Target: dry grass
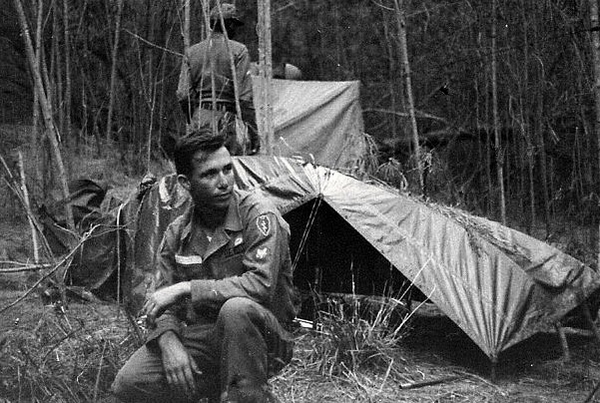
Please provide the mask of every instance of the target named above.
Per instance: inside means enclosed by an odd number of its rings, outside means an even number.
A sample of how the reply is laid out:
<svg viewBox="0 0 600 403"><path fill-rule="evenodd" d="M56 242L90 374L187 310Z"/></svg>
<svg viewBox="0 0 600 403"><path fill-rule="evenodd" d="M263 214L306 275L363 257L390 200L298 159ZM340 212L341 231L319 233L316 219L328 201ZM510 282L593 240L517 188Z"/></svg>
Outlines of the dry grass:
<svg viewBox="0 0 600 403"><path fill-rule="evenodd" d="M323 331L302 331L298 336L294 361L270 383L283 402L503 402L584 402L600 378L600 348L594 341L587 339L570 339L572 350L577 352L571 362L563 362L555 335L542 335L522 344L508 353L498 366L499 377L495 384L489 380L489 362L459 328L437 312L433 315L417 314L409 333L404 333L395 346L388 345L378 353L385 358L376 363L367 360L352 368L340 360L337 371L324 371L323 362L332 363L337 353L331 346L344 337L330 335ZM336 329L347 335L362 331L349 325L353 321L346 318L345 323L336 324Z"/></svg>
<svg viewBox="0 0 600 403"><path fill-rule="evenodd" d="M68 307L43 305L37 296L33 295L1 316L2 330L0 337L0 396L10 402L92 402L107 395L110 385L116 373L127 357L139 344L139 340L124 314L114 305L91 303L70 303ZM3 290L2 306L17 298L23 291Z"/></svg>
<svg viewBox="0 0 600 403"><path fill-rule="evenodd" d="M407 314L398 304L346 305L330 300L318 319L318 331L298 331L294 360L270 384L283 402L517 402L584 402L600 379L600 348L594 340L570 338L572 362L563 363L556 335L541 335L523 343L507 353L498 369L499 377L497 384L490 383L488 361L458 327L442 316L417 314L414 322L399 321L394 316L400 307L400 320ZM0 402L92 402L108 396L110 384L119 368L141 342L127 317L115 305L72 301L67 310L43 305L37 295L33 294L0 316ZM21 296L37 275L12 275L0 275L0 309ZM24 245L28 237L25 222L9 222L1 239L8 242L6 249L27 257L26 250L20 251L16 246Z"/></svg>
<svg viewBox="0 0 600 403"><path fill-rule="evenodd" d="M333 311L321 313L318 330L298 330L294 360L270 382L282 402L584 402L600 378L600 347L591 339L570 338L573 360L563 363L556 335L541 335L509 352L500 364L498 381L494 385L488 378L488 362L459 329L443 316L417 315L411 326L394 333L394 325L386 330L378 329L385 321L377 315L360 319L347 311ZM136 333L125 316L115 305L85 302L71 302L66 310L50 306L44 306L36 295L32 295L0 316L0 396L4 402L91 402L108 396L109 386L119 368L140 343ZM20 296L24 290L0 278L1 295L0 306L4 306Z"/></svg>

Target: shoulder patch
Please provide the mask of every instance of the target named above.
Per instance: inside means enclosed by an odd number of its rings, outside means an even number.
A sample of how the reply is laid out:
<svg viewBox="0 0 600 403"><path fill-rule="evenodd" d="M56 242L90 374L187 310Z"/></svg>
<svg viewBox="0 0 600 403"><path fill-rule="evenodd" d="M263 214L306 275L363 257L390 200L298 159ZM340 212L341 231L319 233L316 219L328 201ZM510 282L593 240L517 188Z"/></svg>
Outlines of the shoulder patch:
<svg viewBox="0 0 600 403"><path fill-rule="evenodd" d="M264 236L265 236L269 235L271 228L270 218L268 215L264 214L257 217L256 222L257 227L260 233Z"/></svg>
<svg viewBox="0 0 600 403"><path fill-rule="evenodd" d="M265 247L257 250L256 254L256 258L258 259L262 259L266 258L266 257L268 253L268 249L269 248Z"/></svg>

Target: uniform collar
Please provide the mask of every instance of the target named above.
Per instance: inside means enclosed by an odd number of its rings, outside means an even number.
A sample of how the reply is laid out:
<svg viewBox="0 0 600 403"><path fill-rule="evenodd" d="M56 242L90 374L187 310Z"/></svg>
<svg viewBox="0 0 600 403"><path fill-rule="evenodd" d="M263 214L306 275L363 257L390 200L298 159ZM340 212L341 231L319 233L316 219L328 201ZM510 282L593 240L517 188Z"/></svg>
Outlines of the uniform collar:
<svg viewBox="0 0 600 403"><path fill-rule="evenodd" d="M224 229L231 232L240 231L243 229L239 208L239 195L237 191L238 190L234 190L230 202L226 218L223 225Z"/></svg>
<svg viewBox="0 0 600 403"><path fill-rule="evenodd" d="M234 189L225 219L222 225L218 226L215 230L215 233L224 229L227 232L236 232L241 231L243 227L239 209L239 202L240 196L238 190ZM185 219L184 217L185 225L182 234L182 240L187 240L190 235L193 223L194 209L193 203L191 203L189 208L185 213Z"/></svg>

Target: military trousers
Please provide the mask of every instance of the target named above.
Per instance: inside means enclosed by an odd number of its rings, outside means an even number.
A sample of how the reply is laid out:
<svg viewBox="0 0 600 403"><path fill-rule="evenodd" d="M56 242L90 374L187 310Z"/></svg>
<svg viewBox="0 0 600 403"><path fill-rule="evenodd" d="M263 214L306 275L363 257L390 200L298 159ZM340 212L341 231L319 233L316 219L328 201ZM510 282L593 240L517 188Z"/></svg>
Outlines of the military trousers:
<svg viewBox="0 0 600 403"><path fill-rule="evenodd" d="M184 327L179 335L183 345L194 359L201 373L196 375L197 394L191 401L201 402L203 398L210 402L228 401L227 396L236 396L236 402L265 402L264 396L268 395L267 380L283 368L292 359L293 341L291 334L282 327L274 315L261 305L247 298L233 298L224 303L214 323L191 325ZM189 402L188 398L180 396L169 388L163 368L160 349L144 345L134 353L117 374L112 386L113 394L122 402Z"/></svg>

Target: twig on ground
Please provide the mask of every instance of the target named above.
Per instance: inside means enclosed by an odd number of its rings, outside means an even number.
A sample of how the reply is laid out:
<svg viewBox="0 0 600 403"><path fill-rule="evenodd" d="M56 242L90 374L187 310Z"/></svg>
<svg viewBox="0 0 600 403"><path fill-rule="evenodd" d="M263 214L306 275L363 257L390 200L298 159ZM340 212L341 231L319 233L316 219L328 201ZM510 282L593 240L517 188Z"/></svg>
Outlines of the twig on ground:
<svg viewBox="0 0 600 403"><path fill-rule="evenodd" d="M47 240L43 233L43 231L38 219L27 206L28 206L28 201L26 201L23 193L20 189L19 185L4 159L0 154L0 160L7 174L2 176L5 182L17 198L27 214L28 218L35 228L40 237L38 240L42 240L42 246L46 254L50 258L52 258L52 252Z"/></svg>
<svg viewBox="0 0 600 403"><path fill-rule="evenodd" d="M93 402L96 403L97 401L98 391L99 389L100 377L102 369L102 364L107 344L107 342L105 339L102 351L100 357L98 366L98 370L95 382L93 397Z"/></svg>
<svg viewBox="0 0 600 403"><path fill-rule="evenodd" d="M379 393L381 393L383 390L385 384L390 374L392 367L394 363L394 359L392 358L390 361L383 380L381 384L379 389Z"/></svg>
<svg viewBox="0 0 600 403"><path fill-rule="evenodd" d="M53 274L69 260L79 249L83 244L90 236L97 226L96 224L88 231L83 235L76 246L60 261L56 264L54 268L50 270L43 276L39 280L35 282L33 286L29 288L26 292L14 301L6 306L0 309L0 314L1 314L25 299L28 296L45 280Z"/></svg>
<svg viewBox="0 0 600 403"><path fill-rule="evenodd" d="M15 273L29 271L36 271L46 269L53 266L52 264L40 264L28 265L26 264L20 267L14 267L4 268L0 269L0 274Z"/></svg>
<svg viewBox="0 0 600 403"><path fill-rule="evenodd" d="M592 401L595 395L600 388L600 382L597 383L597 384L590 394L589 394L584 402L585 403L593 402Z"/></svg>
<svg viewBox="0 0 600 403"><path fill-rule="evenodd" d="M401 389L413 389L428 386L444 383L451 382L465 377L456 375L454 376L450 376L437 379L428 381L416 382L407 383L403 384L399 384Z"/></svg>
<svg viewBox="0 0 600 403"><path fill-rule="evenodd" d="M78 332L78 331L82 330L83 327L79 327L79 328L72 330L71 331L67 333L53 344L50 348L44 355L41 360L42 363L44 363L48 355L52 353L62 342L68 339Z"/></svg>

